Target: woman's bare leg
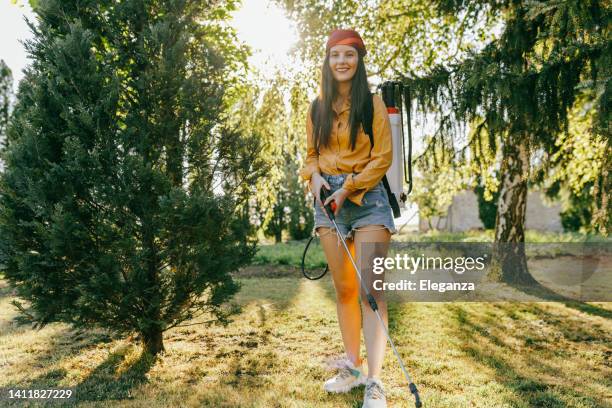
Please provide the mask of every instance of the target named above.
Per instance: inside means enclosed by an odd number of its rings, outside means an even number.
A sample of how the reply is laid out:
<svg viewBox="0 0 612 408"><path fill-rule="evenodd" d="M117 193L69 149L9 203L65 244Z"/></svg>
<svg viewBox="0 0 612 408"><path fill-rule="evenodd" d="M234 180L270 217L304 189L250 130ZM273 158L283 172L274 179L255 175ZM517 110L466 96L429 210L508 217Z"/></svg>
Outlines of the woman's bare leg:
<svg viewBox="0 0 612 408"><path fill-rule="evenodd" d="M391 234L387 229L379 225L368 225L355 230L354 246L357 255L356 262L361 271L364 283L375 299L386 328L388 327L387 303L384 298L382 290L378 291L373 288L373 281L379 279L384 280L384 274L373 274L373 257L386 257ZM361 289L363 317L363 329L367 354L368 370L368 377L380 378L387 340L378 318L370 306L363 290Z"/></svg>
<svg viewBox="0 0 612 408"><path fill-rule="evenodd" d="M351 361L357 366L361 364L360 352L361 312L359 305L359 283L351 263L341 243L338 247L338 238L333 228L319 227L317 231L320 237L320 241L324 251L332 277L336 293L336 301L338 320L346 354ZM353 257L355 255L354 246L352 240L345 240Z"/></svg>

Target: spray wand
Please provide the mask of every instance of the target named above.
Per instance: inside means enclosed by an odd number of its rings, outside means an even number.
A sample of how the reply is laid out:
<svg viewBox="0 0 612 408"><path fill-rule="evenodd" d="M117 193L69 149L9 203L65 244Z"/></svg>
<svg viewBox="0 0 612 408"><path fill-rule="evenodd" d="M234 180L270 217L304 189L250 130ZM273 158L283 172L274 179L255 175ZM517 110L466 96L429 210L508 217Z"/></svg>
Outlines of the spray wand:
<svg viewBox="0 0 612 408"><path fill-rule="evenodd" d="M403 361L396 348L393 341L390 336L379 311L377 303L374 297L370 292L368 288L363 282L361 273L355 262L347 245L344 237L337 226L334 214L337 206L335 201L332 201L323 207L328 217L332 222L347 254L354 268L359 280L360 285L366 294L367 300L371 308L375 313L382 327L388 341L398 361L402 371L408 383L409 390L413 395L415 399L415 404L416 408L421 408L422 404L417 387L412 380L407 370L404 365ZM327 193L324 187L322 187L320 193L321 201L324 202L327 197Z"/></svg>

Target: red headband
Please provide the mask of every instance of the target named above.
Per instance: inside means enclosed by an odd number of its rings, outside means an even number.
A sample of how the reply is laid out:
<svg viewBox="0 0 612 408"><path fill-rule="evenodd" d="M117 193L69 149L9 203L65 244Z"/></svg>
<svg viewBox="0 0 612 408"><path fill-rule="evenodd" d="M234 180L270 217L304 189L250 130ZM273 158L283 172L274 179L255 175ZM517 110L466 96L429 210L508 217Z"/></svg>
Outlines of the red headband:
<svg viewBox="0 0 612 408"><path fill-rule="evenodd" d="M363 41L359 34L355 30L345 29L338 29L332 31L329 36L326 47L326 52L327 54L332 46L339 45L348 45L352 46L358 50L360 56L365 56L367 52Z"/></svg>

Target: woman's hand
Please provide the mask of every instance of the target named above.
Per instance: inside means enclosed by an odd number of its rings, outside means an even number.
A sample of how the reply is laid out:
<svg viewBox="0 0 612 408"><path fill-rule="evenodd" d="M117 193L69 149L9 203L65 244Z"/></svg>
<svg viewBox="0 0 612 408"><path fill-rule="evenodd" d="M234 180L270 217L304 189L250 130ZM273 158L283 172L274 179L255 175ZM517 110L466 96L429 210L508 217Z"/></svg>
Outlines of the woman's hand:
<svg viewBox="0 0 612 408"><path fill-rule="evenodd" d="M342 207L344 202L350 193L349 192L349 191L343 188L340 188L327 198L323 204L324 207L332 201L335 201L336 204L336 208L334 212L334 216L337 216L339 212Z"/></svg>
<svg viewBox="0 0 612 408"><path fill-rule="evenodd" d="M325 186L327 190L331 190L331 189L328 183L318 172L313 172L309 185L310 190L314 195L318 204L322 206L323 204L321 201L320 195L321 187Z"/></svg>

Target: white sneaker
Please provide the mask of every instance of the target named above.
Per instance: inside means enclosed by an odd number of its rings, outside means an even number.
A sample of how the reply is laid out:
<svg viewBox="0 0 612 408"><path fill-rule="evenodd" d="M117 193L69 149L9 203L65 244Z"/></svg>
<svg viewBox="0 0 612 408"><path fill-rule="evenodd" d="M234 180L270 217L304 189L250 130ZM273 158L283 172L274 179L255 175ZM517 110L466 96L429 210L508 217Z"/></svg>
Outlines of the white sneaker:
<svg viewBox="0 0 612 408"><path fill-rule="evenodd" d="M365 383L366 377L363 367L363 361L361 366L357 367L347 358L339 359L329 365L339 370L337 375L328 380L324 384L324 389L328 392L342 393L350 391L353 388L361 385Z"/></svg>
<svg viewBox="0 0 612 408"><path fill-rule="evenodd" d="M362 408L387 408L386 399L382 383L379 378L367 378L365 390L364 400Z"/></svg>

